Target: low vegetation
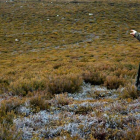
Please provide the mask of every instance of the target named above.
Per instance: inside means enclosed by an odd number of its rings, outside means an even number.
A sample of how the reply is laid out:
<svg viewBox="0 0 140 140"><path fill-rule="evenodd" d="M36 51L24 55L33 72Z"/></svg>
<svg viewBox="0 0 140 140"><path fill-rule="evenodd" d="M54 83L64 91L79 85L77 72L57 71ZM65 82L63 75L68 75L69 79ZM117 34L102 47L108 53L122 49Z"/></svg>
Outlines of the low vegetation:
<svg viewBox="0 0 140 140"><path fill-rule="evenodd" d="M89 1L85 0L68 0L60 1L38 0L32 1L28 0L24 1L6 1L2 0L0 3L0 139L6 140L35 139L50 139L54 140L63 139L71 140L73 139L80 140L85 139L90 140L120 139L125 140L129 139L138 140L140 139L139 133L140 129L139 125L140 121L140 95L135 86L135 79L137 72L140 55L140 43L130 36L130 29L138 30L140 17L139 12L140 6L140 2L135 0L131 1L127 0L93 0Z"/></svg>

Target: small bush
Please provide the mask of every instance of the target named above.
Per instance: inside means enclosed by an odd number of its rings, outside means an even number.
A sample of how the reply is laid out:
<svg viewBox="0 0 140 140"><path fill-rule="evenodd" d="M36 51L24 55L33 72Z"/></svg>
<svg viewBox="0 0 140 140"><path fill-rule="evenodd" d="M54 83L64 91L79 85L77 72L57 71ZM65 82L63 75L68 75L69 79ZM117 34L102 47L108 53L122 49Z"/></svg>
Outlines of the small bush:
<svg viewBox="0 0 140 140"><path fill-rule="evenodd" d="M24 102L21 100L16 98L12 98L5 101L4 99L1 103L0 110L0 116L3 116L7 114L7 112L11 112L12 111L17 112L19 106L23 104Z"/></svg>
<svg viewBox="0 0 140 140"><path fill-rule="evenodd" d="M82 78L78 75L70 74L67 75L57 76L51 78L48 84L48 92L52 93L53 94L57 94L66 92L71 93L77 92L80 88L83 83L83 82Z"/></svg>
<svg viewBox="0 0 140 140"><path fill-rule="evenodd" d="M30 78L32 79L24 79L22 78L18 80L14 82L13 81L10 85L10 89L12 90L13 95L20 95L24 96L28 94L28 92L32 92L37 90L41 90L45 89L45 86L46 84L44 79Z"/></svg>
<svg viewBox="0 0 140 140"><path fill-rule="evenodd" d="M36 97L32 97L30 100L30 103L32 107L35 107L40 109L41 110L45 110L50 108L50 103L42 97L40 96L34 96Z"/></svg>
<svg viewBox="0 0 140 140"><path fill-rule="evenodd" d="M121 97L124 98L132 98L133 99L138 98L138 97L140 94L140 92L136 90L138 89L134 86L136 85L128 84L121 93Z"/></svg>
<svg viewBox="0 0 140 140"><path fill-rule="evenodd" d="M123 78L119 78L116 76L107 76L106 78L106 82L105 80L104 85L109 89L115 89L119 88L120 85L124 85L124 79Z"/></svg>
<svg viewBox="0 0 140 140"><path fill-rule="evenodd" d="M90 83L94 85L100 85L104 83L105 76L100 72L91 71L87 71L83 73L83 79L86 83Z"/></svg>

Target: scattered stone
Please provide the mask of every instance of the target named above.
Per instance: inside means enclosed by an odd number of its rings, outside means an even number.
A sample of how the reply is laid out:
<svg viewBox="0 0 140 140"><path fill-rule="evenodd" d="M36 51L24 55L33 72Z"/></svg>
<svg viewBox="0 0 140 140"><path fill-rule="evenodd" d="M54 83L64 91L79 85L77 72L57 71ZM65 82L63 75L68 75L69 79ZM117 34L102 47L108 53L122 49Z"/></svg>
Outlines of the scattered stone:
<svg viewBox="0 0 140 140"><path fill-rule="evenodd" d="M94 13L89 13L89 16L92 16L93 14Z"/></svg>
<svg viewBox="0 0 140 140"><path fill-rule="evenodd" d="M17 42L20 40L16 39L14 40Z"/></svg>

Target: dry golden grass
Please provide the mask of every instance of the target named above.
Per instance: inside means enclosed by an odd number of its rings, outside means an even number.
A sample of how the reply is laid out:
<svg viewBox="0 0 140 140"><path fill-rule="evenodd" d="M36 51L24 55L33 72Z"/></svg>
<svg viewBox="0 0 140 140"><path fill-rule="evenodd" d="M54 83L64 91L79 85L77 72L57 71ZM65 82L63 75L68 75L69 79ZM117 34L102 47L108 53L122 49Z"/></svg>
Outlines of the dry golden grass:
<svg viewBox="0 0 140 140"><path fill-rule="evenodd" d="M68 96L68 93L75 93L80 91L84 81L85 82L95 85L103 85L110 89L116 89L124 85L124 90L120 92L120 97L115 100L121 104L125 103L129 110L129 104L136 101L134 99L140 97L134 85L140 57L140 43L136 39L131 37L129 33L131 29L139 30L139 23L140 17L139 13L140 5L140 0L135 0L131 1L127 0L93 0L89 1L83 0L58 0L32 1L28 0L25 2L0 2L0 139L20 139L21 135L16 132L16 128L13 122L13 118L24 117L24 113L18 113L18 109L29 102L31 104L27 107L32 108L32 113L36 113L42 110L52 110L56 107L64 107L73 104L82 104L83 101L73 101L73 99ZM106 109L115 101L105 96L99 98L100 94L99 90L92 96L96 96L93 101L89 100L85 100L89 103L97 102L97 106L94 107L90 106L80 106L75 110L76 118L80 114L90 115L98 118L97 123L101 122L105 123L104 113L109 116L109 120L106 119L110 124L109 128L104 133L104 126L100 124L101 132L91 127L91 132L86 139L115 139L113 137L125 139L125 135L127 134L126 140L129 138L138 140L140 136L138 135L139 128L135 121L133 122L130 115L128 120L121 111L126 111L124 106L120 105L116 106L109 111L102 111L102 108L107 105ZM68 139L82 139L77 136L71 137L69 133L61 131L54 139L63 139L63 135ZM63 120L55 123L61 126L66 122L70 123L75 120L68 119L70 120ZM130 128L130 131L122 127L122 123L126 125ZM113 128L114 122L117 124L116 129ZM38 138L38 135L33 135L33 139ZM120 113L117 119L115 117L116 113ZM134 124L136 126L129 126L128 123ZM52 121L49 125L54 127ZM80 126L81 132L84 126ZM95 111L95 114L89 114ZM105 102L105 106L101 104ZM119 89L116 93L119 94Z"/></svg>

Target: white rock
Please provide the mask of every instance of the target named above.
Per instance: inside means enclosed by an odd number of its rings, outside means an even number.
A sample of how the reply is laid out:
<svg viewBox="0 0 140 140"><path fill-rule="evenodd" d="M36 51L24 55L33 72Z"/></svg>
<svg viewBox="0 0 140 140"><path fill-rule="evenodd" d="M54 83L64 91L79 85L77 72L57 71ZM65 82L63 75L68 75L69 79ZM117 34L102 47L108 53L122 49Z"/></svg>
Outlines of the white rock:
<svg viewBox="0 0 140 140"><path fill-rule="evenodd" d="M89 13L89 16L92 16L93 14L94 13Z"/></svg>
<svg viewBox="0 0 140 140"><path fill-rule="evenodd" d="M14 40L17 42L20 40L16 39Z"/></svg>

